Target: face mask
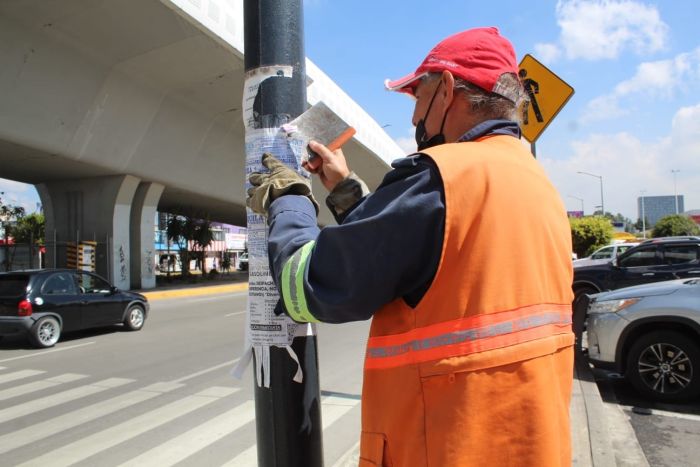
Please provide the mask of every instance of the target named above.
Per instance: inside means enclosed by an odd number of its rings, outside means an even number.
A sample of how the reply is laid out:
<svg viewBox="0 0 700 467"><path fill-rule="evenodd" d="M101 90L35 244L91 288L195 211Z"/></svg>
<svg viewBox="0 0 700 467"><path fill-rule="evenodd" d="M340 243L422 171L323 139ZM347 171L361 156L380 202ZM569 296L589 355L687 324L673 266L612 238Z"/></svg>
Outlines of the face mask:
<svg viewBox="0 0 700 467"><path fill-rule="evenodd" d="M441 84L439 83L432 97L425 115L423 119L419 120L416 126L415 136L418 152L428 148L443 144L445 143L445 135L442 133L447 115L447 111L446 111L442 121L440 131L430 138L426 140L427 132L426 133L425 122L431 109L434 100Z"/></svg>

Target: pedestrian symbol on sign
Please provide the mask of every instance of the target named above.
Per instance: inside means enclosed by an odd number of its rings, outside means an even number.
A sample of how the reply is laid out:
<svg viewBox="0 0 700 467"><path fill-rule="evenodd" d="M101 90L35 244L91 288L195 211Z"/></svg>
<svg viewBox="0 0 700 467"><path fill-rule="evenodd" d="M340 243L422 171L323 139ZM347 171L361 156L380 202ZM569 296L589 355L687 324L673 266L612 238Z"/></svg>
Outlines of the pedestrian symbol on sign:
<svg viewBox="0 0 700 467"><path fill-rule="evenodd" d="M523 137L533 144L574 93L574 89L528 53L520 63L518 75L528 99L524 100L521 110L521 126Z"/></svg>
<svg viewBox="0 0 700 467"><path fill-rule="evenodd" d="M527 78L527 70L523 68L519 70L519 75L524 88L528 96L528 101L525 102L523 107L522 118L524 124L528 124L529 120L529 106L531 105L536 118L538 122L543 122L543 119L537 99L536 94L539 94L539 86L538 82L530 78Z"/></svg>

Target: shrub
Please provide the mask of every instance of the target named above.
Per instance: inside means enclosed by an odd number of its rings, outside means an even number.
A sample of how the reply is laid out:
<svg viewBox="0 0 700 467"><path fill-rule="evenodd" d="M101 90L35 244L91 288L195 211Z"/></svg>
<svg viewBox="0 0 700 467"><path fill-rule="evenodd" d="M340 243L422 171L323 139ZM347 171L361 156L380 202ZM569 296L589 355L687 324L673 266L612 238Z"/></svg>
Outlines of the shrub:
<svg viewBox="0 0 700 467"><path fill-rule="evenodd" d="M599 248L610 243L612 239L614 230L609 220L600 216L592 216L576 219L574 218L570 219L573 249L579 258L585 257L589 255Z"/></svg>
<svg viewBox="0 0 700 467"><path fill-rule="evenodd" d="M679 215L671 215L663 217L657 222L652 231L652 237L678 236L695 235L700 235L700 228L693 220L686 216L678 214Z"/></svg>

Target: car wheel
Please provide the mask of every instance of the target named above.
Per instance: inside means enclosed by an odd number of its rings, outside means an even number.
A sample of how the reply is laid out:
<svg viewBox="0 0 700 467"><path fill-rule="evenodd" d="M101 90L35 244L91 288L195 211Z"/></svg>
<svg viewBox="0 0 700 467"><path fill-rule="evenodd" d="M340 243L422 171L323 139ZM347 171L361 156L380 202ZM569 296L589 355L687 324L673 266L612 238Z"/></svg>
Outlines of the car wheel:
<svg viewBox="0 0 700 467"><path fill-rule="evenodd" d="M686 399L700 394L700 347L683 334L673 331L656 331L641 336L631 347L627 359L626 376L629 382L643 395L662 401L676 401Z"/></svg>
<svg viewBox="0 0 700 467"><path fill-rule="evenodd" d="M39 319L32 327L30 331L30 339L35 346L41 348L46 348L54 346L58 341L60 337L61 331L60 325L57 319L51 316L46 316Z"/></svg>
<svg viewBox="0 0 700 467"><path fill-rule="evenodd" d="M126 316L124 322L126 328L131 331L135 331L139 330L143 327L145 320L145 313L142 307L136 305L132 305L127 311Z"/></svg>

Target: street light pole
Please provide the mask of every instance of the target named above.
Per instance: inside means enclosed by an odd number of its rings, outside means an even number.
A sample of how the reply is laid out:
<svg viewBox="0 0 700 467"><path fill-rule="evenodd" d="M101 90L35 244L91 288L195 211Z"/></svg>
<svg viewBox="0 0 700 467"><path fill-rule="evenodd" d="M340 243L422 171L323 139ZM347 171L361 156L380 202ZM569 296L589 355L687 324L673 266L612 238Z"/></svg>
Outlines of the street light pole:
<svg viewBox="0 0 700 467"><path fill-rule="evenodd" d="M671 171L673 175L674 183L674 192L675 208L675 212L677 216L679 213L678 197L677 193L676 176L676 174L681 171L673 168Z"/></svg>
<svg viewBox="0 0 700 467"><path fill-rule="evenodd" d="M567 195L571 198L579 200L581 203L581 207L582 217L585 213L584 208L584 199L575 196L569 195Z"/></svg>
<svg viewBox="0 0 700 467"><path fill-rule="evenodd" d="M645 212L645 198L644 193L645 195L646 190L642 190L641 192L642 196L641 198L642 216L642 222L643 238L646 239L646 233Z"/></svg>
<svg viewBox="0 0 700 467"><path fill-rule="evenodd" d="M603 218L605 215L604 201L603 188L603 179L602 175L598 175L586 172L580 171L577 172L577 173L591 176L599 179L600 185L601 203L601 207Z"/></svg>

